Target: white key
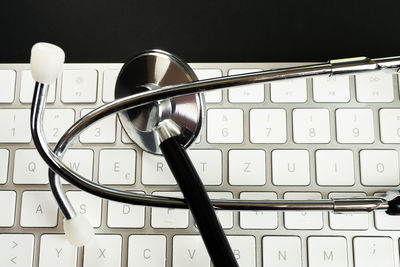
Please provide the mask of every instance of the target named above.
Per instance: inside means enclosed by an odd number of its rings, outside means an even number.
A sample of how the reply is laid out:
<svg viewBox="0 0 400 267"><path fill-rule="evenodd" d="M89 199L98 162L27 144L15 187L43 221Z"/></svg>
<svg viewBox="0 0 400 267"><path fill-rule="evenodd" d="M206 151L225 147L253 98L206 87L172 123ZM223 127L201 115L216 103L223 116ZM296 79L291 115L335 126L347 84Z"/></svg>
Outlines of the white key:
<svg viewBox="0 0 400 267"><path fill-rule="evenodd" d="M176 181L170 170L168 165L163 157L158 155L154 155L147 152L143 152L142 157L142 183L146 185L175 185Z"/></svg>
<svg viewBox="0 0 400 267"><path fill-rule="evenodd" d="M258 83L256 84L245 85L229 89L228 91L229 101L233 103L260 103L264 101L264 83ZM231 69L228 71L228 75L234 75L247 73L258 72L262 71L262 69Z"/></svg>
<svg viewBox="0 0 400 267"><path fill-rule="evenodd" d="M313 97L315 102L349 102L350 98L349 80L349 76L343 75L337 75L331 76L326 75L322 76L317 76L313 78Z"/></svg>
<svg viewBox="0 0 400 267"><path fill-rule="evenodd" d="M33 267L33 259L34 239L34 235L30 234L0 234L0 266L4 266L29 267Z"/></svg>
<svg viewBox="0 0 400 267"><path fill-rule="evenodd" d="M1 213L0 220L0 227L10 227L14 225L15 216L16 200L16 192L14 191L0 191L0 204L1 202L0 209L0 215Z"/></svg>
<svg viewBox="0 0 400 267"><path fill-rule="evenodd" d="M120 71L120 69L106 69L108 70L104 70L103 83L103 94L102 99L103 97L103 102L110 102L114 100L115 98L115 87L117 78Z"/></svg>
<svg viewBox="0 0 400 267"><path fill-rule="evenodd" d="M132 205L113 201L108 201L107 225L112 228L140 228L144 227L145 219L145 206Z"/></svg>
<svg viewBox="0 0 400 267"><path fill-rule="evenodd" d="M308 185L310 182L309 159L309 152L306 150L272 150L272 182L276 185Z"/></svg>
<svg viewBox="0 0 400 267"><path fill-rule="evenodd" d="M97 71L92 69L87 69L83 70L64 70L63 73L62 83L61 98L62 102L67 103L93 103L96 101L97 91Z"/></svg>
<svg viewBox="0 0 400 267"><path fill-rule="evenodd" d="M395 267L394 261L393 242L390 237L355 237L353 241L354 253L354 267Z"/></svg>
<svg viewBox="0 0 400 267"><path fill-rule="evenodd" d="M82 191L68 191L66 194L70 200L77 213L84 215L89 221L93 227L100 227L101 223L102 209L102 199L93 195L87 193Z"/></svg>
<svg viewBox="0 0 400 267"><path fill-rule="evenodd" d="M379 114L381 141L384 143L400 143L400 109L380 109Z"/></svg>
<svg viewBox="0 0 400 267"><path fill-rule="evenodd" d="M293 109L293 135L294 142L299 143L330 143L330 132L329 111L326 109Z"/></svg>
<svg viewBox="0 0 400 267"><path fill-rule="evenodd" d="M16 184L48 184L48 166L41 157L36 149L17 149L15 155L13 181Z"/></svg>
<svg viewBox="0 0 400 267"><path fill-rule="evenodd" d="M221 77L223 72L219 69L194 69L194 71L199 80ZM204 92L205 102L210 103L218 103L222 101L222 90L215 90L208 92Z"/></svg>
<svg viewBox="0 0 400 267"><path fill-rule="evenodd" d="M300 237L295 236L266 236L262 238L263 246L263 259L267 259L263 261L263 267L302 267L301 250L302 250Z"/></svg>
<svg viewBox="0 0 400 267"><path fill-rule="evenodd" d="M85 143L114 143L116 136L116 116L117 115L113 114L102 119L96 122L83 131L80 135L80 142ZM92 110L93 109L83 109L81 113L81 118Z"/></svg>
<svg viewBox="0 0 400 267"><path fill-rule="evenodd" d="M293 211L289 212L284 212L284 221L286 229L320 229L323 227L322 212L320 211ZM284 194L284 199L293 200L321 199L321 193L311 192L304 193L302 192L289 192Z"/></svg>
<svg viewBox="0 0 400 267"><path fill-rule="evenodd" d="M166 261L166 240L165 236L161 235L129 235L128 254L128 267L134 267L138 266L149 267L165 267Z"/></svg>
<svg viewBox="0 0 400 267"><path fill-rule="evenodd" d="M354 172L354 165L353 152L350 150L316 150L316 169L317 183L320 185L352 185L355 183Z"/></svg>
<svg viewBox="0 0 400 267"><path fill-rule="evenodd" d="M62 162L66 164L69 168L76 172L85 178L89 180L93 180L93 150L89 149L68 149L65 154L65 155L62 160ZM65 184L70 184L63 179L62 178L62 183Z"/></svg>
<svg viewBox="0 0 400 267"><path fill-rule="evenodd" d="M255 244L255 240L254 236L227 236L228 240L230 244L235 257L240 267L255 267L256 265L256 257Z"/></svg>
<svg viewBox="0 0 400 267"><path fill-rule="evenodd" d="M374 211L375 223L375 227L379 230L400 230L400 218L399 216L395 216L389 215L383 210L376 210L378 211ZM374 195L382 198L383 196L382 192L381 194L378 193Z"/></svg>
<svg viewBox="0 0 400 267"><path fill-rule="evenodd" d="M376 71L372 72L367 72L358 74L355 76L356 80L356 91L357 101L362 102L392 102L394 98L393 81L393 75L391 72L381 71Z"/></svg>
<svg viewBox="0 0 400 267"><path fill-rule="evenodd" d="M136 151L132 149L121 149L117 150L100 150L99 169L99 182L103 184L123 185L124 184L134 184L135 182Z"/></svg>
<svg viewBox="0 0 400 267"><path fill-rule="evenodd" d="M44 115L43 123L44 131L46 138L49 143L57 143L61 137L68 129L74 122L75 118L75 113L73 109L46 109Z"/></svg>
<svg viewBox="0 0 400 267"><path fill-rule="evenodd" d="M30 109L0 109L0 119L3 123L2 127L0 127L0 143L28 143L31 141L30 118Z"/></svg>
<svg viewBox="0 0 400 267"><path fill-rule="evenodd" d="M122 237L119 235L95 235L94 239L88 244L84 247L83 262L83 267L94 267L92 266L100 267L121 266L122 241Z"/></svg>
<svg viewBox="0 0 400 267"><path fill-rule="evenodd" d="M40 244L39 267L53 267L55 266L60 267L72 267L76 266L77 262L77 248L71 245L65 237L65 235L46 234L41 236L40 240Z"/></svg>
<svg viewBox="0 0 400 267"><path fill-rule="evenodd" d="M210 266L210 260L209 256L202 239L201 236L195 235L190 235L186 236L182 235L177 235L173 237L173 253L172 258L174 267L185 267L189 266L194 267L201 267Z"/></svg>
<svg viewBox="0 0 400 267"><path fill-rule="evenodd" d="M243 111L240 109L208 109L207 114L207 138L208 142L213 143L243 143Z"/></svg>
<svg viewBox="0 0 400 267"><path fill-rule="evenodd" d="M368 109L336 109L336 116L337 138L339 143L373 143L375 139L374 133L373 116L372 110Z"/></svg>
<svg viewBox="0 0 400 267"><path fill-rule="evenodd" d="M2 87L0 91L0 103L12 103L14 100L15 88L16 74L14 70L0 70L0 83Z"/></svg>
<svg viewBox="0 0 400 267"><path fill-rule="evenodd" d="M263 185L266 183L265 152L264 150L230 150L228 154L229 182L232 185Z"/></svg>
<svg viewBox="0 0 400 267"><path fill-rule="evenodd" d="M286 124L286 111L283 109L250 109L250 141L253 143L284 143L287 141Z"/></svg>
<svg viewBox="0 0 400 267"><path fill-rule="evenodd" d="M8 174L8 169L9 155L9 151L6 149L0 149L0 184L4 184L7 182Z"/></svg>
<svg viewBox="0 0 400 267"><path fill-rule="evenodd" d="M222 182L222 154L220 150L197 150L191 149L187 150L188 154L192 161L204 185L220 185Z"/></svg>
<svg viewBox="0 0 400 267"><path fill-rule="evenodd" d="M51 192L49 191L24 191L22 195L22 199L21 216L20 223L22 227L54 227L57 225L58 213L58 207L56 202Z"/></svg>
<svg viewBox="0 0 400 267"><path fill-rule="evenodd" d="M22 73L21 81L20 96L20 101L23 103L32 103L35 82L33 78L30 70L23 70ZM56 83L54 83L49 86L49 89L47 99L47 103L54 103L55 99Z"/></svg>
<svg viewBox="0 0 400 267"><path fill-rule="evenodd" d="M308 251L309 267L348 267L347 252L347 247L346 238L342 237L308 237Z"/></svg>
<svg viewBox="0 0 400 267"><path fill-rule="evenodd" d="M399 184L399 175L398 154L396 150L362 150L360 153L361 180L362 184L366 185L385 186L395 186Z"/></svg>
<svg viewBox="0 0 400 267"><path fill-rule="evenodd" d="M151 226L154 228L187 228L189 225L189 211L185 209L158 208L151 208ZM153 195L159 196L178 197L182 198L182 192L154 192Z"/></svg>
<svg viewBox="0 0 400 267"><path fill-rule="evenodd" d="M240 211L240 227L244 229L276 229L278 226L278 213L273 211ZM266 200L277 199L277 194L273 192L240 192L240 199L255 200Z"/></svg>
<svg viewBox="0 0 400 267"><path fill-rule="evenodd" d="M338 230L367 230L369 226L369 213L341 213L329 212L329 224L331 229ZM367 195L364 193L330 193L328 198L343 198L360 197L364 197Z"/></svg>
<svg viewBox="0 0 400 267"><path fill-rule="evenodd" d="M224 229L231 229L233 226L233 211L229 211L215 210L215 212L221 225ZM230 192L208 192L209 198L212 199L233 199L233 194Z"/></svg>
<svg viewBox="0 0 400 267"><path fill-rule="evenodd" d="M294 103L299 102L307 102L307 86L306 79L299 78L301 79L292 79L273 82L271 84L271 98L272 102L285 102L289 103L294 102Z"/></svg>

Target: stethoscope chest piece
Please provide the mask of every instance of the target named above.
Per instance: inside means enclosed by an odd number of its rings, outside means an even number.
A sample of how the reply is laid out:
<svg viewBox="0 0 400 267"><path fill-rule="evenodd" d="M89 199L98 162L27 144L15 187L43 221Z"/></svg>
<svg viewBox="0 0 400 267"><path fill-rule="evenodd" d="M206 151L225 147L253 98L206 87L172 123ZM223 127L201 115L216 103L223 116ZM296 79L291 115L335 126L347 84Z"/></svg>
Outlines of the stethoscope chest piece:
<svg viewBox="0 0 400 267"><path fill-rule="evenodd" d="M145 106L134 108L118 113L118 116L125 131L130 138L145 151L157 154L162 154L159 147L160 141L157 131L153 130L163 121L167 121L176 130L175 134L183 147L187 147L193 142L200 130L202 121L202 100L199 94L182 96L164 100L149 104ZM124 65L121 70L116 83L115 92L115 99L117 99L148 90L154 90L166 86L196 81L197 77L189 66L184 62L175 56L160 50L149 50L133 58Z"/></svg>

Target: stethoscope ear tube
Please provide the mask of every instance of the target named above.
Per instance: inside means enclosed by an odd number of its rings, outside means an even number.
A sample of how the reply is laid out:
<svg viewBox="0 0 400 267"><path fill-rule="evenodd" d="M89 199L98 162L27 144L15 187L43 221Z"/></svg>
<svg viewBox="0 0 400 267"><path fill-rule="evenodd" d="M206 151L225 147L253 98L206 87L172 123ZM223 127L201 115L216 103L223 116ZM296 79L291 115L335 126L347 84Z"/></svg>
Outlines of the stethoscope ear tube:
<svg viewBox="0 0 400 267"><path fill-rule="evenodd" d="M215 267L233 266L232 267L238 266L235 257L216 215L210 200L202 182L197 172L185 150L180 144L176 137L171 137L161 142L160 147L165 159L179 186L186 200L190 210L194 218L207 250Z"/></svg>

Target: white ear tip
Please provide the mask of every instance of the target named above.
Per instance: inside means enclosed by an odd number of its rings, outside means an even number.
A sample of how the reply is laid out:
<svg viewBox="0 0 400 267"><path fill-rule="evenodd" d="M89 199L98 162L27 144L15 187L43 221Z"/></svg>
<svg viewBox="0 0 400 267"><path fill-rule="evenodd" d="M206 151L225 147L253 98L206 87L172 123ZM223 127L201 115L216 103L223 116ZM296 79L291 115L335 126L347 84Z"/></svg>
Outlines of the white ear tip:
<svg viewBox="0 0 400 267"><path fill-rule="evenodd" d="M85 216L81 215L77 215L77 216L73 218L68 220L64 219L64 229L65 235L70 244L74 246L83 246L85 245L93 238L94 234L93 228Z"/></svg>
<svg viewBox="0 0 400 267"><path fill-rule="evenodd" d="M56 79L59 74L62 70L63 65L65 58L65 54L63 50L59 47L55 45L48 43L40 42L42 43L37 43L32 47L30 60L33 79L39 82L47 84L52 84Z"/></svg>

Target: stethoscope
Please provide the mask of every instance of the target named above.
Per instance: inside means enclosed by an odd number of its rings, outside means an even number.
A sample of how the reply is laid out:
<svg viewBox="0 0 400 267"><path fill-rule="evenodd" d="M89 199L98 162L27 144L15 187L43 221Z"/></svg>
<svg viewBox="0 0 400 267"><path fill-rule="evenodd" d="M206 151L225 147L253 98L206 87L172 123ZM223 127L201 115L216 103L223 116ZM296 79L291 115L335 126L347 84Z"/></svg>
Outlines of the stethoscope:
<svg viewBox="0 0 400 267"><path fill-rule="evenodd" d="M310 210L344 212L368 212L376 210L386 210L387 215L400 215L400 191L388 191L384 197L343 198L316 200L210 200L202 183L185 150L195 139L200 130L203 114L202 98L198 93L218 89L227 88L254 83L262 83L285 79L324 75L345 74L364 71L381 70L400 72L400 57L370 59L363 57L336 60L332 60L327 63L257 72L197 81L196 76L191 68L176 56L160 50L145 51L125 63L120 72L115 87L115 101L104 105L95 109L80 119L65 132L53 150L49 146L44 135L43 126L43 118L49 85L53 83L62 71L65 55L62 49L54 45L46 43L38 43L33 46L31 53L31 68L33 77L36 81L31 110L31 124L32 138L39 153L49 167L49 184L60 209L64 216L64 230L67 239L75 246L82 246L88 243L93 235L93 228L84 216L76 213L64 191L59 177L61 177L76 187L96 196L110 200L130 204L169 208L190 208L211 259L215 266L238 266L223 230L216 216L214 209L236 210L286 210L295 211ZM142 194L109 188L86 179L66 166L61 160L67 148L78 135L91 124L107 116L117 112L123 128L131 139L144 150L156 154L163 154L185 198L175 198Z"/></svg>

